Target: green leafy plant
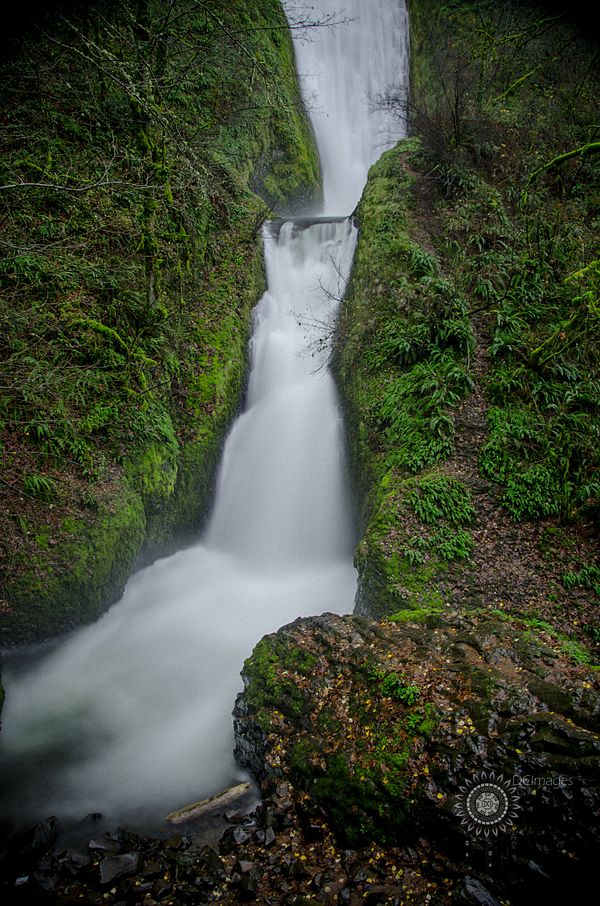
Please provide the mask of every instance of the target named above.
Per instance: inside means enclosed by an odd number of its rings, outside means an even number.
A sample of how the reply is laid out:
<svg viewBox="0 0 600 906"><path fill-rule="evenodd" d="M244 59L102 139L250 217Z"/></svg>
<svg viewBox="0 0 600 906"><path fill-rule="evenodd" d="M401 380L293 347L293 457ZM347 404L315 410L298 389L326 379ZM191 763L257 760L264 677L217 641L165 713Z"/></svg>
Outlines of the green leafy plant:
<svg viewBox="0 0 600 906"><path fill-rule="evenodd" d="M406 498L408 503L423 522L431 524L443 519L455 525L469 524L474 520L475 510L470 495L466 487L458 480L442 474L433 472L422 476L414 481L413 487L408 493Z"/></svg>
<svg viewBox="0 0 600 906"><path fill-rule="evenodd" d="M571 589L577 587L592 589L599 598L600 596L600 567L593 564L586 564L576 571L571 571L563 574L562 578L562 582L566 589Z"/></svg>
<svg viewBox="0 0 600 906"><path fill-rule="evenodd" d="M376 682L379 690L382 695L404 703L410 706L414 705L419 698L421 691L419 687L413 684L406 684L405 679L400 675L394 672L386 672L377 667L371 674L371 679Z"/></svg>
<svg viewBox="0 0 600 906"><path fill-rule="evenodd" d="M59 487L57 482L53 479L40 473L29 473L24 475L23 480L23 490L29 496L34 497L45 502L50 502L57 497Z"/></svg>

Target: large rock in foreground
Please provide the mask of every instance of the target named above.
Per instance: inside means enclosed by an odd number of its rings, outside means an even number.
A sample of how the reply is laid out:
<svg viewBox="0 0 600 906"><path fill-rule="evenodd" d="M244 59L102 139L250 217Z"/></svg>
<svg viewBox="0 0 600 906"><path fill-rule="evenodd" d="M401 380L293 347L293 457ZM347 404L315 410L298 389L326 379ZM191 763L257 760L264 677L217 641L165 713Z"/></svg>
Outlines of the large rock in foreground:
<svg viewBox="0 0 600 906"><path fill-rule="evenodd" d="M459 864L467 866L475 860L496 883L498 894L574 888L594 867L600 828L600 682L597 675L554 650L550 637L523 632L504 621L480 615L430 616L420 623L373 623L357 617L328 615L298 620L260 641L244 668L245 691L239 696L234 713L238 760L257 777L266 792L283 778L308 795L311 809L325 815L348 846L374 839L392 844L425 838ZM507 792L505 815L497 811L485 824L486 802L465 810L466 796L483 772Z"/></svg>

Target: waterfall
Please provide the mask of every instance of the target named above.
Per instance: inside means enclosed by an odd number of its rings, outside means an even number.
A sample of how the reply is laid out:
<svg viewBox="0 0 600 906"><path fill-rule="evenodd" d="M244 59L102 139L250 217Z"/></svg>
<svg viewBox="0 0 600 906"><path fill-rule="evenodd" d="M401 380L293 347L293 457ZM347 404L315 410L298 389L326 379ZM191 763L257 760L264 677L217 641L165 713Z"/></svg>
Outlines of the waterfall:
<svg viewBox="0 0 600 906"><path fill-rule="evenodd" d="M243 776L233 760L231 713L243 662L262 635L297 617L329 611L351 611L356 584L352 556L354 536L344 469L343 432L335 385L327 366L332 323L352 262L357 232L349 215L359 199L370 164L399 137L387 115L372 109L370 99L407 78L406 13L403 0L344 0L345 25L310 29L310 41L295 31L297 63L322 162L325 217L267 224L263 236L269 289L255 308L246 403L226 439L212 513L198 543L131 576L121 600L93 625L80 629L46 651L7 660L4 673L7 696L0 739L8 814L37 820L51 814L74 821L93 811L121 821L151 824L173 809L223 789ZM340 8L333 0L313 0L311 11L326 17ZM285 0L289 20L295 16L293 0Z"/></svg>
<svg viewBox="0 0 600 906"><path fill-rule="evenodd" d="M343 23L311 31L307 38L295 41L296 58L302 92L309 111L317 142L323 175L324 213L338 215L350 214L359 200L371 165L400 138L398 122L385 108L377 107L377 100L390 89L400 90L408 84L408 26L405 0L315 0L309 7L318 20ZM285 0L284 6L291 21L298 11L296 0Z"/></svg>

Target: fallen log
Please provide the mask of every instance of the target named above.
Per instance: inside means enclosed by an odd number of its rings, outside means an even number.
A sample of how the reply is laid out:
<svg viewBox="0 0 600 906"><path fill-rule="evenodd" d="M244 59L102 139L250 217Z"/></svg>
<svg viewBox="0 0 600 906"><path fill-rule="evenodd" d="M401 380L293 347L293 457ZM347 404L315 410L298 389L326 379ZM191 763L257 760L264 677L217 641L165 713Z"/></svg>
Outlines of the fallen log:
<svg viewBox="0 0 600 906"><path fill-rule="evenodd" d="M174 824L180 824L199 817L204 813L230 804L241 797L250 790L250 782L243 782L205 799L199 801L185 806L173 812L166 816L166 820Z"/></svg>

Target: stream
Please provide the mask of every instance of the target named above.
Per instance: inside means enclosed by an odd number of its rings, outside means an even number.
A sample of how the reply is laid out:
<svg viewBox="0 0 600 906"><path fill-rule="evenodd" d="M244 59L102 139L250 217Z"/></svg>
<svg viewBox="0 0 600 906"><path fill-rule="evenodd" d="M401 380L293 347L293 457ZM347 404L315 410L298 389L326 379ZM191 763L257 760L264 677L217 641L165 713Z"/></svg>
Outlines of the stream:
<svg viewBox="0 0 600 906"><path fill-rule="evenodd" d="M247 393L242 411L232 425L223 450L212 512L197 543L134 574L121 599L99 620L42 649L7 656L3 671L7 696L2 718L0 762L3 778L4 815L34 821L54 814L64 821L78 821L91 811L144 828L157 826L168 812L246 779L233 760L232 709L244 660L263 635L296 618L329 611L344 613L352 611L356 580L352 559L356 536L344 451L344 427L335 385L327 364L335 313L349 276L357 235L351 214L359 200L371 164L400 137L397 122L386 112L372 109L372 100L389 87L407 84L407 21L404 0L312 0L312 15L319 16L339 11L350 21L335 26L293 32L301 86L316 137L323 170L324 200L320 216L268 223L263 232L268 289L254 310ZM298 8L286 0L286 11L291 18Z"/></svg>

